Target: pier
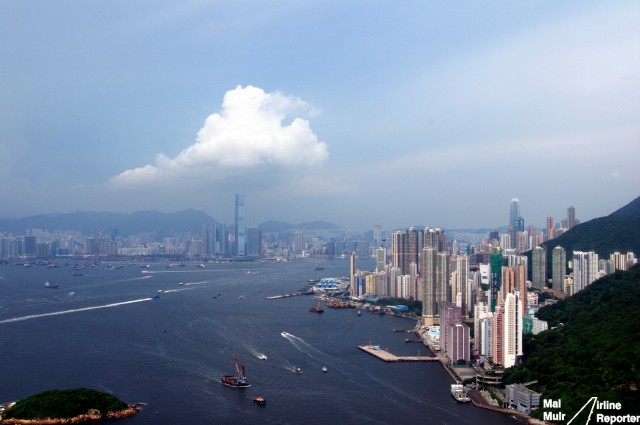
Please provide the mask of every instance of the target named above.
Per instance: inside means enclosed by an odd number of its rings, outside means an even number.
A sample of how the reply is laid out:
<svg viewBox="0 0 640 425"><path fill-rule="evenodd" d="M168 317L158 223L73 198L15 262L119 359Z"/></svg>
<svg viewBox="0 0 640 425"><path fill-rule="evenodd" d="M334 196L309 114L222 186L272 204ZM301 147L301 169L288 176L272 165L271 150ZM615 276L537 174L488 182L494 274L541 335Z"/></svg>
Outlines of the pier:
<svg viewBox="0 0 640 425"><path fill-rule="evenodd" d="M372 355L386 362L428 361L439 361L438 357L432 356L397 356L387 351L381 349L377 346L371 345L366 345L362 346L358 346L359 349Z"/></svg>

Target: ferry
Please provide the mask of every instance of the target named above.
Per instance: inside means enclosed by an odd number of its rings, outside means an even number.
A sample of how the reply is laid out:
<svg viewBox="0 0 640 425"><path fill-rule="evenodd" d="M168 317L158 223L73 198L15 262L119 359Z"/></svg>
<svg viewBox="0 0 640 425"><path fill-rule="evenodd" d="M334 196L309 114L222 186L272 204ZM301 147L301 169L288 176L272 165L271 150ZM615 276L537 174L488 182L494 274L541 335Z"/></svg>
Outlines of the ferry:
<svg viewBox="0 0 640 425"><path fill-rule="evenodd" d="M228 386L236 388L247 388L251 386L247 381L244 366L240 367L238 364L234 353L232 353L232 357L235 365L236 370L238 375L224 375L221 379L221 383Z"/></svg>
<svg viewBox="0 0 640 425"><path fill-rule="evenodd" d="M451 384L451 393L454 399L459 403L463 403L470 402L470 399L467 394L466 390L464 386L460 384Z"/></svg>

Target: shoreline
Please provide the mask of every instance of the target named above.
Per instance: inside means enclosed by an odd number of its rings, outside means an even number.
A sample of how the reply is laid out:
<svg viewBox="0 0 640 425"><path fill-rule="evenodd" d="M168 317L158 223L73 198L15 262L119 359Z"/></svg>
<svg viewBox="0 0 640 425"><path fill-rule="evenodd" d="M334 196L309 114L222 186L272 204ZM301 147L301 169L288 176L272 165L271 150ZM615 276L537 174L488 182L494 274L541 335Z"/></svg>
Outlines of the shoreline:
<svg viewBox="0 0 640 425"><path fill-rule="evenodd" d="M84 414L69 418L44 418L30 419L4 418L0 419L0 424L23 425L47 425L70 424L75 424L99 421L105 419L113 419L129 417L138 413L141 409L140 405L134 404L135 405L130 405L125 409L119 411L102 414L100 412L90 411Z"/></svg>

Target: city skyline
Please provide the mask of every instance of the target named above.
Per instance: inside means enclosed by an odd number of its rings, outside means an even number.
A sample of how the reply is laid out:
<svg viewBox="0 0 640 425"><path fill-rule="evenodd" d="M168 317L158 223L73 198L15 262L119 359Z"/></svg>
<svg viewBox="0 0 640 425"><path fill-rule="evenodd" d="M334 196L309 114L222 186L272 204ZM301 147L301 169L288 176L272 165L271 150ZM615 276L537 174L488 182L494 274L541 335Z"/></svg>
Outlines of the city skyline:
<svg viewBox="0 0 640 425"><path fill-rule="evenodd" d="M399 7L391 2L365 5L354 2L325 3L197 2L182 4L143 1L130 4L77 3L66 0L50 4L11 0L0 3L0 52L4 60L0 72L0 196L3 200L0 219L80 210L117 212L201 210L221 222L234 223L233 194L244 194L248 227L273 219L293 223L324 220L348 229L365 230L379 224L385 229L423 225L447 228L492 228L506 226L506 205L516 197L525 226L544 228L547 217L562 220L571 205L582 222L607 215L638 196L640 144L640 28L638 3L562 2L541 1L443 4L413 1Z"/></svg>

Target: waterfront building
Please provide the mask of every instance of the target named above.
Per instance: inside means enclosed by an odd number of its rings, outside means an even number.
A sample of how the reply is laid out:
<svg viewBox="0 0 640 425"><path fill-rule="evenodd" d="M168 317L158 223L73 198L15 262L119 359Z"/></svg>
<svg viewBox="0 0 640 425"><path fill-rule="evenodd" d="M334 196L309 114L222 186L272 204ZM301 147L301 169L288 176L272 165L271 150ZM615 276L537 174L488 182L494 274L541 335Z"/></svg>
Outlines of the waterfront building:
<svg viewBox="0 0 640 425"><path fill-rule="evenodd" d="M539 410L541 394L529 389L521 384L505 385L505 390L506 400L508 407L516 410L528 416L533 410Z"/></svg>
<svg viewBox="0 0 640 425"><path fill-rule="evenodd" d="M436 294L437 302L451 302L452 300L451 287L449 277L450 264L449 255L446 251L437 253L436 276Z"/></svg>
<svg viewBox="0 0 640 425"><path fill-rule="evenodd" d="M546 286L546 248L542 246L536 246L532 251L532 284L534 288L541 290Z"/></svg>
<svg viewBox="0 0 640 425"><path fill-rule="evenodd" d="M588 252L577 251L573 251L573 261L572 259L574 283L573 284L573 293L576 293L588 286L598 278L598 254L592 251Z"/></svg>
<svg viewBox="0 0 640 425"><path fill-rule="evenodd" d="M566 273L566 251L562 247L558 245L553 249L552 254L552 284L553 289L560 292L564 292L564 281Z"/></svg>
<svg viewBox="0 0 640 425"><path fill-rule="evenodd" d="M454 304L446 301L442 301L438 303L440 323L441 330L444 330L445 334L445 337L441 339L441 348L446 355L448 349L447 344L448 344L448 340L446 336L448 331L448 326L453 324L462 323L462 318L461 309Z"/></svg>
<svg viewBox="0 0 640 425"><path fill-rule="evenodd" d="M245 217L245 209L244 196L240 194L235 194L235 233L234 237L235 247L235 255L240 256L244 256L246 253L246 243L245 234L246 230Z"/></svg>
<svg viewBox="0 0 640 425"><path fill-rule="evenodd" d="M449 323L446 327L446 344L444 350L446 356L453 364L461 360L467 362L471 360L470 351L470 341L469 328L467 325L460 323Z"/></svg>

